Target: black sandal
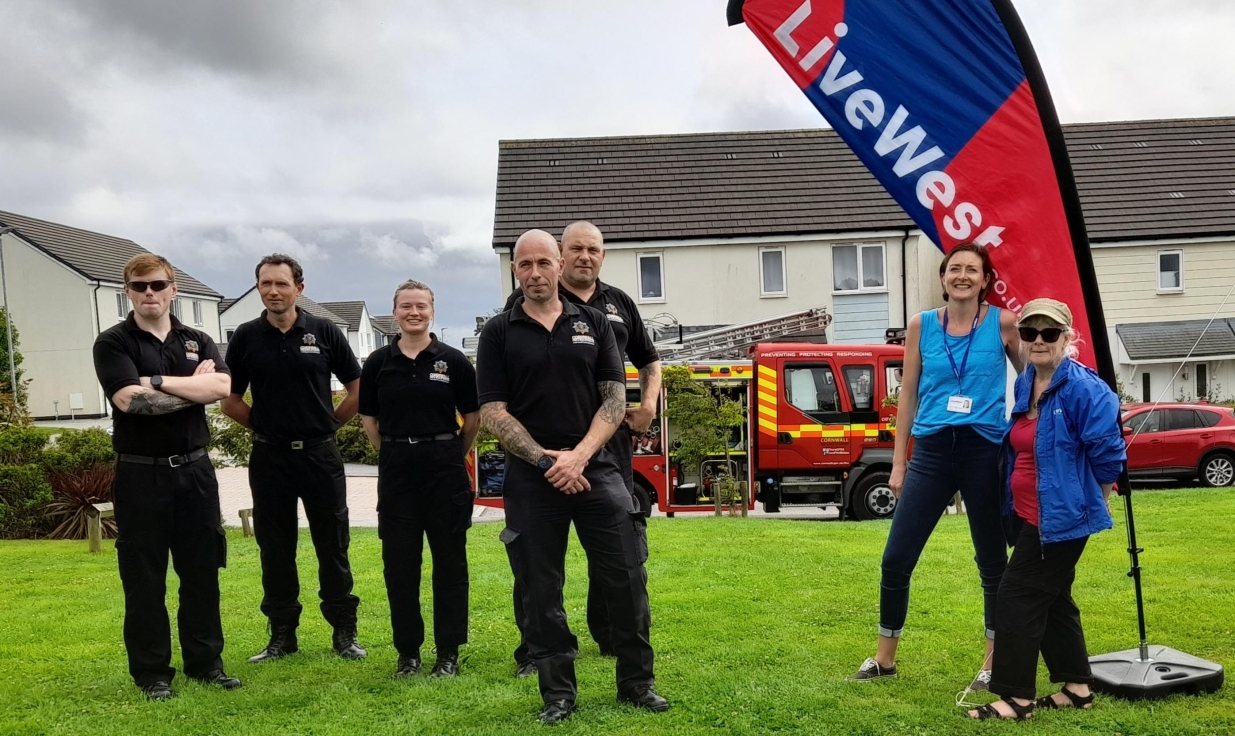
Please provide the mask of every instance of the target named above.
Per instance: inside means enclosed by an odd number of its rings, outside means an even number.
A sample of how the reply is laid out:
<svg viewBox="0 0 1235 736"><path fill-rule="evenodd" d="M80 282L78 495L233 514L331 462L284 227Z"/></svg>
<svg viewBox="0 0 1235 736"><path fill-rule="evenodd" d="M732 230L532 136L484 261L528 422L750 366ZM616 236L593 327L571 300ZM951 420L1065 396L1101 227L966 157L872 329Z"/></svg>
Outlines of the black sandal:
<svg viewBox="0 0 1235 736"><path fill-rule="evenodd" d="M1029 719L1035 708L1036 703L1032 702L1026 705L1020 705L1010 698L1006 696L1000 699L1010 706L1015 716L1005 716L996 709L993 703L983 705L975 709L976 716L966 716L975 720L986 720L992 718L1007 720L1025 721Z"/></svg>
<svg viewBox="0 0 1235 736"><path fill-rule="evenodd" d="M1060 693L1064 694L1071 703L1071 707L1078 709L1083 709L1087 710L1091 709L1094 701L1094 695L1092 692L1087 696L1079 696L1065 686L1061 688ZM1057 703L1053 696L1045 696L1035 701L1035 707L1045 709L1061 709L1066 707Z"/></svg>

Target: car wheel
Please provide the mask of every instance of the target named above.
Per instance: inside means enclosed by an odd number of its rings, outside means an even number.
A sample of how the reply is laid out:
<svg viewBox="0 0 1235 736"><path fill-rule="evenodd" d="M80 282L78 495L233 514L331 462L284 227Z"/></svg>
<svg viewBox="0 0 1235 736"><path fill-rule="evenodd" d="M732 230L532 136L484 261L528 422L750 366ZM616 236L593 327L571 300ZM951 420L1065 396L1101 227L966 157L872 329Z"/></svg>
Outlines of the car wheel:
<svg viewBox="0 0 1235 736"><path fill-rule="evenodd" d="M854 517L860 520L874 520L892 518L897 504L897 498L893 493L889 484L890 476L889 472L872 472L863 476L854 489L850 502L850 507Z"/></svg>
<svg viewBox="0 0 1235 736"><path fill-rule="evenodd" d="M1235 480L1235 461L1233 461L1232 456L1225 453L1215 453L1204 460L1201 465L1199 475L1201 483L1207 487L1223 487L1232 485Z"/></svg>

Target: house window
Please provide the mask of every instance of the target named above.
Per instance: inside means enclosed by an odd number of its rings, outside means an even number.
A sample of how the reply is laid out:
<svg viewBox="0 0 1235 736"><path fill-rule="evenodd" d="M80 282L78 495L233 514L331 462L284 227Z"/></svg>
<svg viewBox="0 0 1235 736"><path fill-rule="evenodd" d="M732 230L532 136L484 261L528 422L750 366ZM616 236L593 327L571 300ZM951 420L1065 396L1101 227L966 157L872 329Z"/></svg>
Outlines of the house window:
<svg viewBox="0 0 1235 736"><path fill-rule="evenodd" d="M1208 373L1208 366L1204 363L1197 363L1194 368L1196 384L1196 395L1198 399L1209 399Z"/></svg>
<svg viewBox="0 0 1235 736"><path fill-rule="evenodd" d="M200 300L193 300L192 305L193 316L194 324L198 326L203 326L202 303Z"/></svg>
<svg viewBox="0 0 1235 736"><path fill-rule="evenodd" d="M124 320L127 316L129 309L129 301L126 294L122 291L116 293L117 316L119 320Z"/></svg>
<svg viewBox="0 0 1235 736"><path fill-rule="evenodd" d="M637 257L637 261L640 302L665 302L665 294L663 272L663 258L661 253L639 253Z"/></svg>
<svg viewBox="0 0 1235 736"><path fill-rule="evenodd" d="M1183 250L1172 250L1170 251L1158 251L1157 255L1158 261L1158 292L1182 292L1184 287L1183 282Z"/></svg>
<svg viewBox="0 0 1235 736"><path fill-rule="evenodd" d="M759 249L760 263L761 296L787 296L785 265L785 250L782 246L774 248L763 248Z"/></svg>
<svg viewBox="0 0 1235 736"><path fill-rule="evenodd" d="M832 246L834 292L885 291L886 287L884 248L882 244Z"/></svg>
<svg viewBox="0 0 1235 736"><path fill-rule="evenodd" d="M180 299L172 298L170 307L172 315L178 319L178 320L182 320L182 317Z"/></svg>
<svg viewBox="0 0 1235 736"><path fill-rule="evenodd" d="M235 333L235 329L228 329L224 331L225 337L225 342L230 342Z"/></svg>

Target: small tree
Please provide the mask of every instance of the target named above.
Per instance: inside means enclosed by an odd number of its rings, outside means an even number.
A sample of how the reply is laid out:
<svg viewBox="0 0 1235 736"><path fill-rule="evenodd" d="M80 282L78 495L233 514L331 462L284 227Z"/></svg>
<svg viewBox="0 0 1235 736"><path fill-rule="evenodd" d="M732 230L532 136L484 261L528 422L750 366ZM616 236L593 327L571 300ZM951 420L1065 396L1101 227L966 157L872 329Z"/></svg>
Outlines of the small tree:
<svg viewBox="0 0 1235 736"><path fill-rule="evenodd" d="M8 340L9 318L7 311L0 306L0 426L15 424L28 424L30 420L28 410L28 379L24 379L24 373L22 369L23 357L18 349L20 345L19 333L16 325L12 325L13 363L16 368L17 387L14 392L10 370L9 344Z"/></svg>
<svg viewBox="0 0 1235 736"><path fill-rule="evenodd" d="M728 471L730 464L730 450L729 441L733 429L745 425L746 417L742 404L704 382L693 379L688 368L683 366L666 366L661 374L668 398L664 415L674 424L675 456L686 467L701 467L707 459L724 454L726 473L714 481L715 513L720 516L723 502L731 503L736 496L742 497L744 514L746 506L744 495L740 493L741 487Z"/></svg>

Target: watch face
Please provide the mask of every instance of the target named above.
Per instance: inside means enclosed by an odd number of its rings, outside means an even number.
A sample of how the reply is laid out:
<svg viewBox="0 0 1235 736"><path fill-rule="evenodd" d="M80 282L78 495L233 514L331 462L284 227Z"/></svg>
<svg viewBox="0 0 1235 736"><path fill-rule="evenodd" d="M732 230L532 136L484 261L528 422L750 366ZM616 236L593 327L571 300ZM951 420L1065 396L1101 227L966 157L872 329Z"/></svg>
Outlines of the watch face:
<svg viewBox="0 0 1235 736"><path fill-rule="evenodd" d="M545 470L552 468L553 464L553 459L547 456L543 456L538 460L537 465L540 469Z"/></svg>

